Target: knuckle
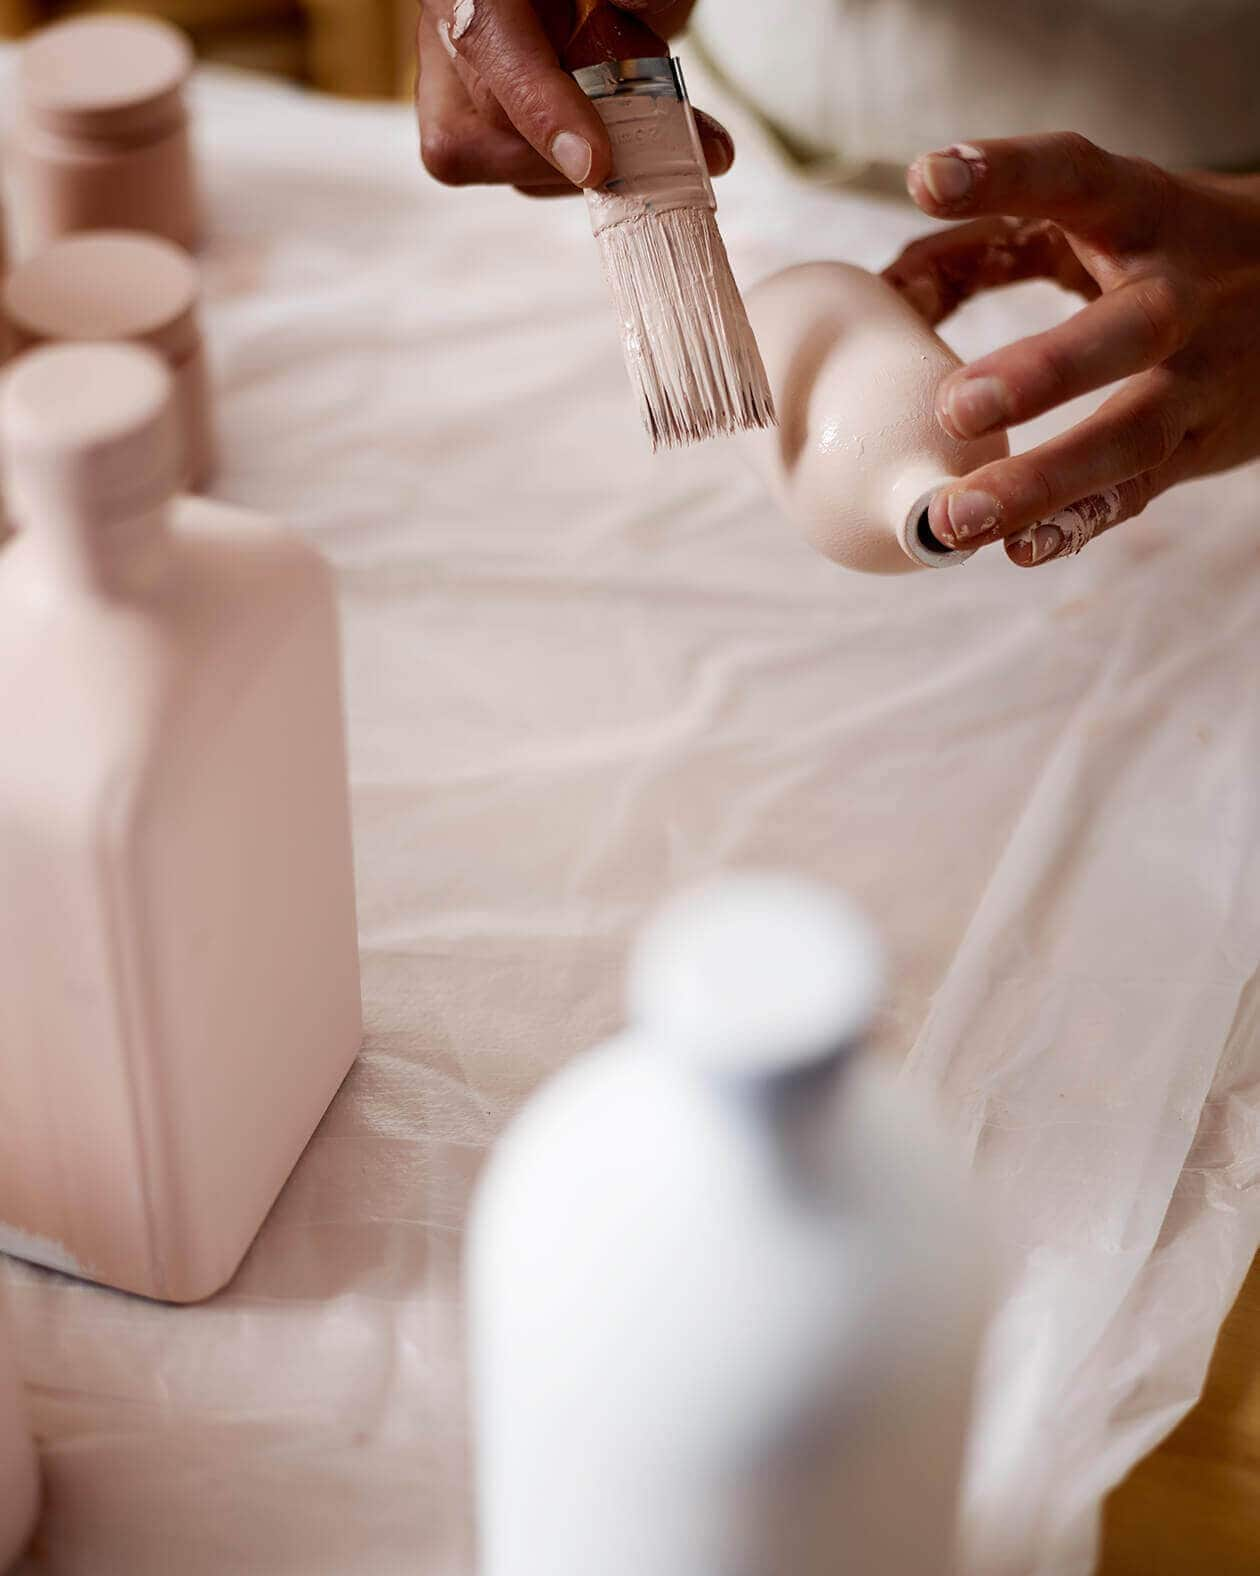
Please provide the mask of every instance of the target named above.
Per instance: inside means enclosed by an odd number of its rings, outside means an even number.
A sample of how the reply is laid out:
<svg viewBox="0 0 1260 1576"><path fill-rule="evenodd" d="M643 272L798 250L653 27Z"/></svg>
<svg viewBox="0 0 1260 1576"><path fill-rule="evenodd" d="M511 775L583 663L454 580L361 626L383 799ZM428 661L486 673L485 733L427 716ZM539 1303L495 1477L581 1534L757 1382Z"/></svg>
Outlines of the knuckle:
<svg viewBox="0 0 1260 1576"><path fill-rule="evenodd" d="M1112 156L1081 133L1070 132L1063 134L1062 149L1072 187L1079 196L1092 197L1099 195L1109 186L1113 165Z"/></svg>
<svg viewBox="0 0 1260 1576"><path fill-rule="evenodd" d="M1029 397L1039 403L1046 400L1057 403L1074 391L1079 380L1073 357L1051 337L1030 350L1027 378L1020 381L1026 383Z"/></svg>
<svg viewBox="0 0 1260 1576"><path fill-rule="evenodd" d="M1164 402L1151 411L1133 419L1121 432L1119 446L1121 456L1131 477L1157 468L1171 459L1179 446L1185 430L1185 423L1178 408L1172 402Z"/></svg>
<svg viewBox="0 0 1260 1576"><path fill-rule="evenodd" d="M468 184L471 178L464 140L457 134L442 126L431 126L421 132L421 157L423 165L430 175L441 184L456 186Z"/></svg>
<svg viewBox="0 0 1260 1576"><path fill-rule="evenodd" d="M1180 197L1180 188L1174 177L1161 167L1146 159L1132 158L1124 161L1132 181L1134 199L1126 239L1128 250L1138 252L1149 248L1166 228Z"/></svg>
<svg viewBox="0 0 1260 1576"><path fill-rule="evenodd" d="M1019 515L1030 520L1037 520L1053 513L1060 500L1049 473L1042 464L1030 461L1025 468L1020 494Z"/></svg>
<svg viewBox="0 0 1260 1576"><path fill-rule="evenodd" d="M1162 361L1182 347L1189 336L1195 310L1194 289L1188 282L1171 273L1164 273L1135 282L1131 288L1131 303L1142 325L1142 332L1146 347L1154 360Z"/></svg>
<svg viewBox="0 0 1260 1576"><path fill-rule="evenodd" d="M1123 523L1140 514L1152 497L1155 489L1152 481L1146 475L1124 483L1118 490L1118 504L1112 525Z"/></svg>
<svg viewBox="0 0 1260 1576"><path fill-rule="evenodd" d="M550 97L535 80L513 80L501 98L511 121L518 131L538 149L549 146L556 119Z"/></svg>

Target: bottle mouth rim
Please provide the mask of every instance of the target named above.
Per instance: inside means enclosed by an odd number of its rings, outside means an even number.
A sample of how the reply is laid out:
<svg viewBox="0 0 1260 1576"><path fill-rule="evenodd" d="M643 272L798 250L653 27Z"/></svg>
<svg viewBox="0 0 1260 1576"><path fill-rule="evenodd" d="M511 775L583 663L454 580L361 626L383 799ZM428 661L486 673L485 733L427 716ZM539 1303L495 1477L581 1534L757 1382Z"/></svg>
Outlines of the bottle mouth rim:
<svg viewBox="0 0 1260 1576"><path fill-rule="evenodd" d="M919 497L908 511L899 533L901 546L911 559L923 567L938 569L959 566L973 556L974 550L961 550L947 546L937 538L930 525L929 507L942 482Z"/></svg>

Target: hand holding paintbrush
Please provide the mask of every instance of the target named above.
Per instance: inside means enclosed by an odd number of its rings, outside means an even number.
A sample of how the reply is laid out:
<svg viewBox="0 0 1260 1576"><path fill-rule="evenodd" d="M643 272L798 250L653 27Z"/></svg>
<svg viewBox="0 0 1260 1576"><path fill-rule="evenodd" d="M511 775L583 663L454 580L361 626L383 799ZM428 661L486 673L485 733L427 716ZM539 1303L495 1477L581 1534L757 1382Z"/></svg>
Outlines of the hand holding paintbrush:
<svg viewBox="0 0 1260 1576"><path fill-rule="evenodd" d="M678 68L663 40L645 22L606 0L550 0L536 9L514 0L458 0L449 16L429 11L421 26L420 118L426 165L452 183L476 178L477 159L511 162L510 180L526 189L546 189L530 156L508 146L508 124L524 128L554 166L585 187L607 279L619 315L625 359L653 445L673 445L774 423L769 387L717 227L705 147ZM504 72L501 61L509 39L524 51L520 68ZM435 39L448 62L425 89ZM559 115L581 128L552 132ZM574 80L590 103L572 102ZM574 76L567 80L555 53Z"/></svg>
<svg viewBox="0 0 1260 1576"><path fill-rule="evenodd" d="M574 0L421 0L417 37L419 72L417 103L424 162L436 179L455 185L478 183L509 184L532 195L573 194L578 187L602 184L610 172L610 149L602 121L559 60L581 21ZM697 111L696 119L710 174L721 175L731 164L735 153L728 133L715 121ZM631 5L629 1L615 8L630 23L649 16L654 28L654 47L680 25L688 5Z"/></svg>

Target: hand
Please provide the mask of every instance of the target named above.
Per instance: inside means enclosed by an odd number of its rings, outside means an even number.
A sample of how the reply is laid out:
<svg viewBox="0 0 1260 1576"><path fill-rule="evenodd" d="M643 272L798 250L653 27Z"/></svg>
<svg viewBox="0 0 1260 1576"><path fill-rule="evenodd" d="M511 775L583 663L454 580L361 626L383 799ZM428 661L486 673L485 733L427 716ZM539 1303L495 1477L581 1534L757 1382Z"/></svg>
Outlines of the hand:
<svg viewBox="0 0 1260 1576"><path fill-rule="evenodd" d="M558 59L576 14L571 0L421 0L417 37L418 72L416 97L423 163L432 175L446 184L507 183L532 196L562 195L602 184L610 173L610 148L602 119ZM662 34L680 27L691 7L688 0L618 0L617 10L640 15ZM723 174L734 160L733 144L725 130L708 116L696 115L710 173Z"/></svg>
<svg viewBox="0 0 1260 1576"><path fill-rule="evenodd" d="M1142 161L1111 155L1072 133L957 145L917 159L907 175L910 193L923 211L941 217L986 216L913 242L884 274L935 324L978 290L1030 277L1048 277L1092 299L1066 323L986 356L946 378L937 395L937 418L951 436L969 438L1024 422L1084 393L1123 379L1098 410L1074 428L1026 453L987 465L937 495L930 508L931 529L945 542L973 548L1002 540L1012 561L1025 568L1076 552L1096 535L1139 514L1150 500L1182 480L1230 468L1260 453L1260 178L1172 174Z"/></svg>

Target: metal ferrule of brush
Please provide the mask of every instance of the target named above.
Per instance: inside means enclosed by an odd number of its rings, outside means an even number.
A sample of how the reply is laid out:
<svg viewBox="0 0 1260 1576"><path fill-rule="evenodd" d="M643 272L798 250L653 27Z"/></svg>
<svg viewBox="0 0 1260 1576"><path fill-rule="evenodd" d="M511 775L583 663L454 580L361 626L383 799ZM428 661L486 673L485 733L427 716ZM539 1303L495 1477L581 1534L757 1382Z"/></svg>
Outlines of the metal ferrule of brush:
<svg viewBox="0 0 1260 1576"><path fill-rule="evenodd" d="M592 225L597 235L612 225L678 208L706 208L714 212L717 206L681 69L676 58L663 56L602 63L575 71L574 78L594 104L609 133L614 172L603 188L587 193Z"/></svg>

